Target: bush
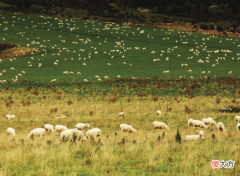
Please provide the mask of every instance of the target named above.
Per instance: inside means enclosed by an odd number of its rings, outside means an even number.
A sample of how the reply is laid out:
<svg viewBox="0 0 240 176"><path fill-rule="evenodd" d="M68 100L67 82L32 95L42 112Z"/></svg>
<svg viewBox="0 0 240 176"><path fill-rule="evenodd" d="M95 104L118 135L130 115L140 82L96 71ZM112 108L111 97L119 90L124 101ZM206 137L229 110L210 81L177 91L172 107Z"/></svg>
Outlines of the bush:
<svg viewBox="0 0 240 176"><path fill-rule="evenodd" d="M176 137L175 135L175 140L176 142L181 144L181 136L179 132L179 128L177 131Z"/></svg>
<svg viewBox="0 0 240 176"><path fill-rule="evenodd" d="M224 107L219 110L219 111L223 113L223 112L232 113L239 113L240 111L240 106L238 105L229 105L226 107Z"/></svg>

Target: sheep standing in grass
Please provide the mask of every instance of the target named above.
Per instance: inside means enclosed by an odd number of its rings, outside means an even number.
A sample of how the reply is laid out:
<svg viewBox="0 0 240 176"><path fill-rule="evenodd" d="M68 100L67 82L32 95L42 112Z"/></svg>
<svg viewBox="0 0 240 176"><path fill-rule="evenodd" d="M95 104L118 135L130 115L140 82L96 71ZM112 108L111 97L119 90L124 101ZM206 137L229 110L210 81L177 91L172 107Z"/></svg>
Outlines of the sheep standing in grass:
<svg viewBox="0 0 240 176"><path fill-rule="evenodd" d="M63 131L67 130L67 127L63 125L56 125L55 127L55 131L59 133L61 133Z"/></svg>
<svg viewBox="0 0 240 176"><path fill-rule="evenodd" d="M13 119L17 116L13 115L7 114L6 117L7 120Z"/></svg>
<svg viewBox="0 0 240 176"><path fill-rule="evenodd" d="M8 129L7 127L7 135L11 135L12 139L14 139L15 133L15 129L9 127Z"/></svg>
<svg viewBox="0 0 240 176"><path fill-rule="evenodd" d="M79 141L82 139L82 141L86 141L86 139L83 134L82 131L81 131L77 129L69 129L62 131L60 135L60 140L64 142L68 141L69 140L75 142L76 140Z"/></svg>
<svg viewBox="0 0 240 176"><path fill-rule="evenodd" d="M217 129L219 129L219 131L224 132L228 131L226 130L224 124L221 122L219 122L216 126Z"/></svg>
<svg viewBox="0 0 240 176"><path fill-rule="evenodd" d="M236 129L237 127L237 131L240 131L240 123L238 123Z"/></svg>
<svg viewBox="0 0 240 176"><path fill-rule="evenodd" d="M157 110L157 115L161 115L161 111L159 110Z"/></svg>
<svg viewBox="0 0 240 176"><path fill-rule="evenodd" d="M26 137L27 139L31 137L34 139L35 137L39 137L43 139L46 132L47 131L43 128L37 128L33 130L28 134L28 136Z"/></svg>
<svg viewBox="0 0 240 176"><path fill-rule="evenodd" d="M46 131L54 132L54 128L53 125L47 124L46 125L45 123L44 128Z"/></svg>
<svg viewBox="0 0 240 176"><path fill-rule="evenodd" d="M132 125L125 124L121 124L120 127L121 132L134 132L134 133L138 131L131 126Z"/></svg>
<svg viewBox="0 0 240 176"><path fill-rule="evenodd" d="M98 128L94 128L92 129L87 131L86 135L86 139L89 140L89 139L95 141L96 141L96 139L98 136L100 140L101 134L101 130Z"/></svg>
<svg viewBox="0 0 240 176"><path fill-rule="evenodd" d="M154 121L154 123L153 121L154 129L164 129L169 130L169 128L165 123L157 121Z"/></svg>
<svg viewBox="0 0 240 176"><path fill-rule="evenodd" d="M240 116L235 116L236 123L237 121L239 124L240 120Z"/></svg>
<svg viewBox="0 0 240 176"><path fill-rule="evenodd" d="M188 122L188 127L192 126L195 127L206 128L204 129L208 128L205 124L205 123L199 120L197 120L189 119Z"/></svg>
<svg viewBox="0 0 240 176"><path fill-rule="evenodd" d="M49 82L57 82L57 79L53 79Z"/></svg>
<svg viewBox="0 0 240 176"><path fill-rule="evenodd" d="M210 117L206 118L203 118L202 121L203 123L204 121L205 125L211 125L209 126L213 125L217 125L216 121L215 121Z"/></svg>
<svg viewBox="0 0 240 176"><path fill-rule="evenodd" d="M123 111L122 111L119 113L119 117L125 117L125 116Z"/></svg>
<svg viewBox="0 0 240 176"><path fill-rule="evenodd" d="M194 140L203 139L204 131L198 131L198 135L187 135L185 138L185 140Z"/></svg>
<svg viewBox="0 0 240 176"><path fill-rule="evenodd" d="M76 126L77 129L83 131L84 131L85 128L89 128L91 126L89 124L79 123L77 123Z"/></svg>

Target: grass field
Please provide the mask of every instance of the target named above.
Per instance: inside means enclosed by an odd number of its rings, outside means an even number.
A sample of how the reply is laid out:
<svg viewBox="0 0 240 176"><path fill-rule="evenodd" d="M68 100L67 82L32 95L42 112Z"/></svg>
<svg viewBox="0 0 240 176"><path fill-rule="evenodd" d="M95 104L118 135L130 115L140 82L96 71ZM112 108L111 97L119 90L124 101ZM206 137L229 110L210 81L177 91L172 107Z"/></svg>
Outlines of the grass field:
<svg viewBox="0 0 240 176"><path fill-rule="evenodd" d="M38 48L39 54L4 60L0 63L0 71L7 70L2 75L1 79L7 82L0 85L0 115L1 119L0 136L0 175L225 175L239 175L239 133L236 129L236 123L233 118L238 113L220 113L220 108L230 105L239 105L240 89L238 67L238 39L225 38L167 29L155 29L117 24L80 21L68 19L55 19L51 17L1 14L1 34L0 42L16 44L23 47ZM90 124L90 128L100 128L102 132L101 141L97 143L88 141L84 143L60 143L59 137L54 133L48 133L43 140L27 140L26 136L32 129L42 127L45 123L66 125L70 129L80 122ZM192 141L183 141L186 135L196 134L199 129L188 128L187 122L190 118L200 120L207 117L211 117L218 122L223 122L228 131L224 133L219 132L215 127L207 128L204 133L204 140ZM235 167L231 169L212 169L211 160L235 160ZM134 134L120 134L119 125L123 123L130 124L139 131ZM153 130L153 121L160 121L165 123L170 127L170 131ZM13 142L5 133L8 127L15 128L17 136ZM178 129L182 139L181 145L174 140ZM23 71L27 72L14 83L12 79ZM5 118L8 113L15 114L16 118L10 121ZM127 117L123 118L118 117L119 111L124 111ZM73 75L64 75L62 71L74 71ZM186 112L186 107L193 109L191 114ZM102 78L103 82L97 82L96 75ZM178 79L180 75L186 78L194 77L194 79ZM159 108L162 112L161 116L155 115ZM62 114L68 118L55 119ZM109 76L110 80L104 81L104 76ZM57 83L49 83L53 79L57 79ZM197 63L200 58L205 63ZM55 60L59 60L58 65L54 65ZM188 64L188 67L182 67L181 64ZM42 67L38 68L38 63L42 63ZM82 82L86 78L91 82ZM158 57L161 61L153 62ZM28 60L34 67L29 67ZM169 69L169 74L162 73ZM117 74L122 77L116 80ZM229 71L233 71L231 75L227 75ZM203 70L207 74L200 74ZM201 79L207 75L208 79ZM131 77L138 78L133 81ZM188 72L191 68L192 74ZM150 53L155 50L155 54ZM169 61L165 60L169 56ZM111 62L111 66L106 65ZM81 71L81 75L76 74ZM12 66L15 70L11 71Z"/></svg>

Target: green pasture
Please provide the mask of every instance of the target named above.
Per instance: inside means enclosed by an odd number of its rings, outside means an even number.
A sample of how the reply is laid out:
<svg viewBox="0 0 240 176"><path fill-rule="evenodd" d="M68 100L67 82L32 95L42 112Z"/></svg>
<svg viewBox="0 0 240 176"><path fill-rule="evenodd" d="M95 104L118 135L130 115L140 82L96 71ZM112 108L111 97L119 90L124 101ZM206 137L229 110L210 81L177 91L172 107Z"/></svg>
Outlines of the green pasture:
<svg viewBox="0 0 240 176"><path fill-rule="evenodd" d="M127 26L120 24L105 23L81 21L70 19L63 19L51 17L3 14L1 14L1 27L0 25L1 35L0 43L10 43L25 47L30 44L29 48L38 48L40 53L19 58L0 62L0 70L6 70L1 79L9 81L24 70L27 74L18 78L19 82L23 81L48 82L52 79L56 79L60 82L82 81L87 78L90 81L97 81L94 76L98 75L103 80L103 76L109 76L110 79L114 79L119 75L123 78L150 78L156 76L160 78L178 78L182 76L189 79L191 75L195 78L202 78L207 75L211 77L228 76L228 72L232 71L232 76L238 76L238 63L240 62L237 55L239 42L238 39L226 38L168 29L159 29L147 28L140 26ZM63 75L63 71L73 71L75 75ZM200 58L205 62L201 64L197 62ZM196 54L199 50L198 56L188 50L192 49ZM163 74L164 70L169 70L169 74ZM57 66L53 64L57 59L59 62ZM28 67L28 61L30 61L33 67ZM228 49L231 53L220 52ZM153 62L157 57L162 61ZM42 63L42 67L38 69L38 63ZM10 71L10 67L14 67L16 71ZM220 57L223 59L219 59L218 64L214 61ZM187 64L189 67L181 67L182 64ZM209 63L206 63L206 57L209 57ZM30 43L35 41L40 43L34 44ZM218 50L218 55L212 52ZM187 70L192 70L192 73L188 73ZM77 75L76 72L81 72L81 75ZM139 51L134 48L139 46ZM169 56L169 61L164 60ZM96 50L99 54L93 54ZM200 74L204 70L206 74ZM139 34L142 29L144 33ZM60 40L65 40L64 44ZM155 50L155 54L150 53ZM88 66L83 66L84 62ZM216 67L211 67L213 63ZM110 62L111 66L106 65ZM189 42L184 45L183 42ZM69 28L73 28L72 32ZM120 42L118 46L116 42ZM146 50L142 49L146 46ZM122 64L126 61L126 65ZM210 70L210 74L206 73ZM193 57L188 60L192 55ZM110 51L115 50L115 52Z"/></svg>

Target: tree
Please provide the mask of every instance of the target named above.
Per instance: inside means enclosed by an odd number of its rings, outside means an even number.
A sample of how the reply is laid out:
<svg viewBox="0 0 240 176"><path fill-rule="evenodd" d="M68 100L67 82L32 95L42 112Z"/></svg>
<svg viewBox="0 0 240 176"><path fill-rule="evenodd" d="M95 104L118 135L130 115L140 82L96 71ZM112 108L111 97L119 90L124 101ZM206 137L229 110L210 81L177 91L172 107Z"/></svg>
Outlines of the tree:
<svg viewBox="0 0 240 176"><path fill-rule="evenodd" d="M31 7L32 3L32 1L30 0L24 0L24 6L27 10L28 9Z"/></svg>
<svg viewBox="0 0 240 176"><path fill-rule="evenodd" d="M176 137L175 135L175 140L176 142L181 144L181 136L179 132L179 128L177 131Z"/></svg>
<svg viewBox="0 0 240 176"><path fill-rule="evenodd" d="M19 8L23 8L23 4L22 0L17 0L16 3L16 7Z"/></svg>

